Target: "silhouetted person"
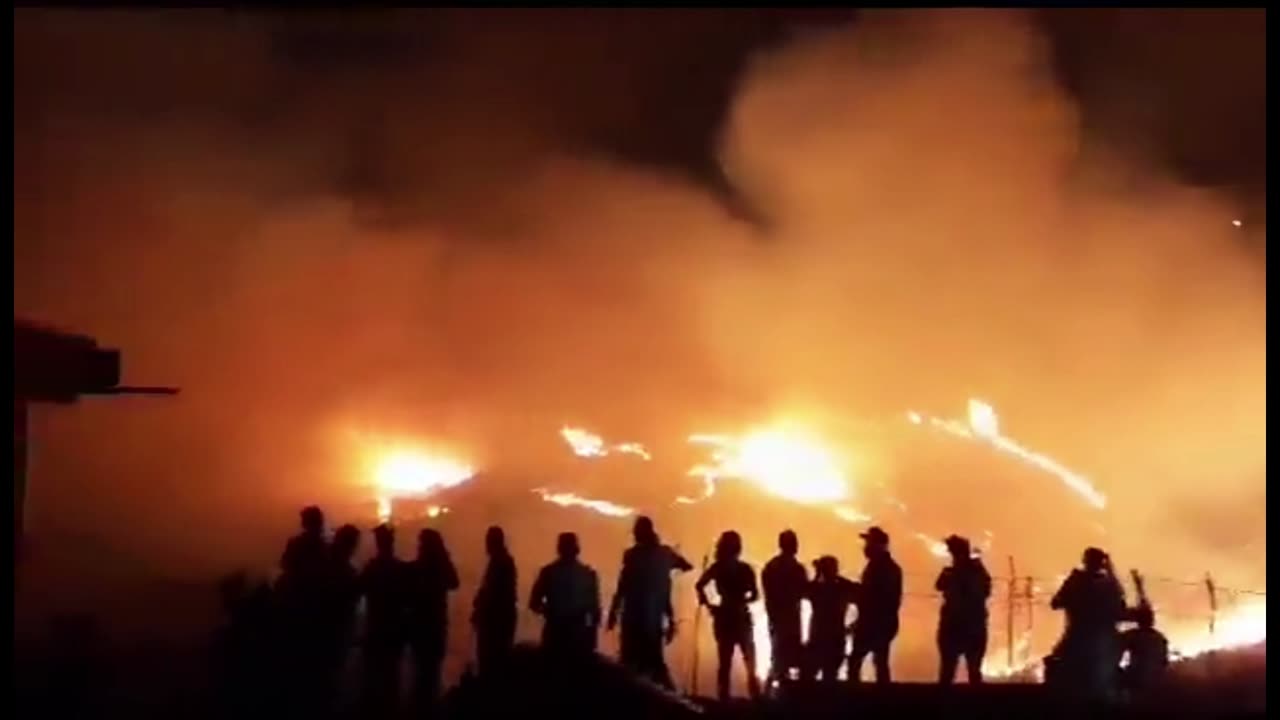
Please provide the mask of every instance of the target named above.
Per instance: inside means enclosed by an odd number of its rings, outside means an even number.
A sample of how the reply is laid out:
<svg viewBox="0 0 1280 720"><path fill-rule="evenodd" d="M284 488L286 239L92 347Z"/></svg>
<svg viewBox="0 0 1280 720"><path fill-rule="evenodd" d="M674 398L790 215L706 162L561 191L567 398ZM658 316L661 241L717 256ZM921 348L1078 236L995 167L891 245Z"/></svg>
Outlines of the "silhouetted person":
<svg viewBox="0 0 1280 720"><path fill-rule="evenodd" d="M517 581L516 565L506 546L504 533L500 527L489 527L485 537L485 547L489 560L480 586L473 601L472 623L475 630L477 653L478 669L481 674L489 675L501 669L509 655L514 641L516 627Z"/></svg>
<svg viewBox="0 0 1280 720"><path fill-rule="evenodd" d="M809 667L806 676L814 679L820 672L825 683L834 682L846 657L846 643L849 633L847 618L850 607L857 601L859 585L840 575L838 559L828 554L815 561L815 577L808 587L807 595L811 604L808 653Z"/></svg>
<svg viewBox="0 0 1280 720"><path fill-rule="evenodd" d="M583 662L594 654L601 612L601 604L598 579L595 570L579 561L580 547L575 533L565 532L558 536L556 549L557 559L541 569L531 589L529 603L530 611L543 616L542 647L554 662L571 665Z"/></svg>
<svg viewBox="0 0 1280 720"><path fill-rule="evenodd" d="M287 703L311 712L324 702L324 697L315 690L325 682L326 665L331 655L330 622L332 618L329 585L331 558L329 545L324 534L324 515L318 507L308 506L301 511L302 532L290 539L281 558L281 574L278 580L276 593L281 612L282 670L280 678L284 686Z"/></svg>
<svg viewBox="0 0 1280 720"><path fill-rule="evenodd" d="M864 541L864 554L867 559L861 578L858 602L858 615L854 625L853 651L850 658L849 679L854 682L860 681L862 662L869 653L872 657L877 683L891 683L890 658L890 647L898 632L903 586L901 569L891 556L889 548L889 536L880 527L873 527L861 535Z"/></svg>
<svg viewBox="0 0 1280 720"><path fill-rule="evenodd" d="M940 657L939 683L945 685L952 685L960 657L964 657L969 684L982 683L982 664L987 644L987 602L992 588L990 576L979 558L973 557L970 543L967 539L952 535L946 539L946 546L952 557L952 565L942 570L934 586L943 598L937 633L937 641Z"/></svg>
<svg viewBox="0 0 1280 720"><path fill-rule="evenodd" d="M358 572L353 565L354 556L359 544L360 532L355 526L349 524L338 527L331 545L326 574L324 632L326 636L323 661L324 683L313 691L321 696L325 707L330 707L337 696L350 648L354 638L356 609L360 596Z"/></svg>
<svg viewBox="0 0 1280 720"><path fill-rule="evenodd" d="M769 625L772 654L769 679L787 679L793 669L799 673L803 664L801 607L808 583L807 573L802 563L798 561L798 538L792 530L786 530L778 535L779 554L766 563L761 574L765 607Z"/></svg>
<svg viewBox="0 0 1280 720"><path fill-rule="evenodd" d="M366 563L360 577L360 587L365 596L364 697L367 712L372 716L389 716L394 714L399 704L400 670L407 632L406 622L408 582L408 565L396 557L394 529L385 523L374 529L375 556Z"/></svg>
<svg viewBox="0 0 1280 720"><path fill-rule="evenodd" d="M1066 623L1063 635L1053 652L1051 665L1052 681L1089 699L1109 699L1116 684L1120 651L1117 626L1127 615L1123 588L1114 575L1107 554L1098 548L1088 548L1084 553L1082 567L1074 569L1051 600L1051 608L1065 611Z"/></svg>
<svg viewBox="0 0 1280 720"><path fill-rule="evenodd" d="M271 654L274 650L272 599L270 586L266 582L251 583L246 573L238 572L223 579L219 586L225 617L217 642L221 697L228 716L238 716L259 709L269 698L268 692L270 673L275 670Z"/></svg>
<svg viewBox="0 0 1280 720"><path fill-rule="evenodd" d="M1150 605L1140 604L1132 613L1137 626L1126 631L1121 636L1122 657L1127 656L1128 660L1127 667L1122 671L1125 688L1131 692L1140 693L1158 684L1169 664L1169 653L1168 642L1164 635L1154 627L1154 613Z"/></svg>
<svg viewBox="0 0 1280 720"><path fill-rule="evenodd" d="M440 532L427 528L420 531L417 557L408 565L409 585L408 639L415 666L415 697L420 710L426 710L433 706L440 693L442 663L446 652L448 613L448 593L459 588L458 576Z"/></svg>
<svg viewBox="0 0 1280 720"><path fill-rule="evenodd" d="M671 571L687 572L693 566L675 551L661 542L649 517L640 516L635 522L633 529L635 544L624 553L616 591L612 600L607 625L608 629L615 628L621 613L621 660L625 666L667 688L674 688L664 657L664 638L669 641L674 635L675 624L671 601Z"/></svg>
<svg viewBox="0 0 1280 720"><path fill-rule="evenodd" d="M708 607L713 618L713 630L718 652L717 684L718 698L728 700L732 662L735 649L740 649L746 669L749 694L755 699L761 692L755 670L756 660L752 620L748 606L760 597L755 574L751 566L741 560L742 544L739 534L733 530L722 533L716 545L715 560L703 573L696 583L695 588L700 605ZM720 603L713 605L709 602L705 589L711 583L715 584Z"/></svg>

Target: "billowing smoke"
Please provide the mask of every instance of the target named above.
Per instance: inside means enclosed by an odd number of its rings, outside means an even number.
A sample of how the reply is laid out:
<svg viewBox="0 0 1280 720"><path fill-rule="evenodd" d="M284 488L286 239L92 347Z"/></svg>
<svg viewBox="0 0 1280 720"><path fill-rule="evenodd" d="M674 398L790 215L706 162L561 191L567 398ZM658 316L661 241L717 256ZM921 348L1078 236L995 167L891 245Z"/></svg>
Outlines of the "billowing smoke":
<svg viewBox="0 0 1280 720"><path fill-rule="evenodd" d="M391 33L400 22L375 21L369 44L326 45L322 17L313 33L285 32L267 17L173 13L73 15L19 12L15 34L15 312L93 335L124 350L129 380L182 386L177 400L94 401L37 417L30 513L34 541L72 530L176 573L179 562L202 572L251 559L264 565L302 502L364 503L342 435L363 430L447 441L478 465L521 480L486 491L537 503L528 491L563 469L557 429L576 421L663 452L691 432L737 429L775 415L807 417L833 428L866 460L867 483L923 482L907 441L881 442L857 429L897 421L908 408L961 416L971 395L989 400L1021 439L1087 473L1110 496L1106 541L1117 557L1164 574L1196 577L1208 568L1238 585L1265 584L1265 274L1258 249L1265 227L1234 227L1230 201L1085 142L1078 111L1051 71L1046 41L1024 15L986 12L868 14L858 25L808 34L750 59L719 137L723 175L760 222L751 222L693 177L585 149L577 140L634 113L625 79L585 62L597 42L551 22L480 27L471 16L433 15L438 32ZM934 468L929 478L952 503L923 511L936 520L1022 499L982 495L985 479ZM1055 533L1053 518L1026 518L1024 544L1057 548L1063 571L1090 538ZM657 505L692 487L676 466L626 486ZM759 527L748 542L766 551L776 528ZM527 540L533 559L549 552L548 540ZM1050 480L1020 493L1059 492Z"/></svg>

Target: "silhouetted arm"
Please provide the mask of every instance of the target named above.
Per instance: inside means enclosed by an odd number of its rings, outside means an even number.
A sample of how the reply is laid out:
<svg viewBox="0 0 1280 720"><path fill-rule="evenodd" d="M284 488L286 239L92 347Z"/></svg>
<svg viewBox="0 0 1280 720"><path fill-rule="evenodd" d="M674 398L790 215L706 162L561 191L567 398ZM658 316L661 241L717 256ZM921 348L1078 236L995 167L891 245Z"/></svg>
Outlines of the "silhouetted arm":
<svg viewBox="0 0 1280 720"><path fill-rule="evenodd" d="M1077 571L1073 570L1054 595L1051 600L1051 609L1058 610L1064 609L1068 603L1070 597L1073 593L1076 582Z"/></svg>
<svg viewBox="0 0 1280 720"><path fill-rule="evenodd" d="M612 629L617 623L619 613L622 608L624 593L629 585L632 571L625 555L624 554L623 564L618 577L615 592L612 598L607 620L607 628Z"/></svg>
<svg viewBox="0 0 1280 720"><path fill-rule="evenodd" d="M748 604L754 602L759 599L760 593L755 572L750 566L747 566L748 585L745 599Z"/></svg>
<svg viewBox="0 0 1280 720"><path fill-rule="evenodd" d="M903 576L900 566L893 565L888 592L892 607L896 608L900 608L903 596Z"/></svg>
<svg viewBox="0 0 1280 720"><path fill-rule="evenodd" d="M977 570L979 574L980 589L982 597L986 599L990 597L992 592L992 580L988 572L983 564L979 562L977 566Z"/></svg>
<svg viewBox="0 0 1280 720"><path fill-rule="evenodd" d="M687 572L692 570L694 566L684 557L674 550L671 550L672 560L672 565L674 569L680 572Z"/></svg>
<svg viewBox="0 0 1280 720"><path fill-rule="evenodd" d="M457 590L460 586L459 579L456 568L452 562L451 558L445 557L444 569L445 577L444 576L446 590L451 591Z"/></svg>
<svg viewBox="0 0 1280 720"><path fill-rule="evenodd" d="M589 591L591 595L591 605L588 619L591 627L598 628L600 623L601 609L602 604L599 585L598 576L594 570L589 570Z"/></svg>
<svg viewBox="0 0 1280 720"><path fill-rule="evenodd" d="M707 597L705 590L707 585L711 582L714 577L717 566L716 563L705 569L695 584L695 590L698 600L700 606L712 607Z"/></svg>
<svg viewBox="0 0 1280 720"><path fill-rule="evenodd" d="M944 568L940 573L935 583L935 590L940 593L945 594L950 582L950 568Z"/></svg>
<svg viewBox="0 0 1280 720"><path fill-rule="evenodd" d="M529 607L532 612L541 615L545 613L545 601L546 571L544 568L538 575L531 589L529 601Z"/></svg>

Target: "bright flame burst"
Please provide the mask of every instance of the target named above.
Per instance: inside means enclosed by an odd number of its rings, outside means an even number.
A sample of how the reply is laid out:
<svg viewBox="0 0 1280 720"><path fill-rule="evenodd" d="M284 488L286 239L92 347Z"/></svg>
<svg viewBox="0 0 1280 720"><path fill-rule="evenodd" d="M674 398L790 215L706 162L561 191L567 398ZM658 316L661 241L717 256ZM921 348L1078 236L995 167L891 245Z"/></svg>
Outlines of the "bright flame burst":
<svg viewBox="0 0 1280 720"><path fill-rule="evenodd" d="M749 481L771 495L795 502L810 504L844 501L850 496L851 490L835 457L822 443L796 430L770 428L752 431L740 437L726 435L698 434L690 436L689 441L694 444L709 447L711 451L711 463L696 465L688 474L705 479L707 497L714 491L714 483L721 478L735 478Z"/></svg>
<svg viewBox="0 0 1280 720"><path fill-rule="evenodd" d="M1217 619L1212 633L1206 626L1189 632L1170 631L1171 653L1175 659L1187 659L1213 651L1244 647L1260 643L1266 639L1266 600L1262 598L1242 605Z"/></svg>
<svg viewBox="0 0 1280 720"><path fill-rule="evenodd" d="M532 491L540 496L543 501L566 507L582 507L603 515L613 517L627 517L635 514L636 509L604 500L586 498L569 492L551 492L545 489L540 488Z"/></svg>
<svg viewBox="0 0 1280 720"><path fill-rule="evenodd" d="M946 420L910 411L906 415L910 422L918 425L926 423L935 428L964 439L976 439L984 441L996 449L1019 459L1058 478L1070 489L1083 498L1091 505L1100 509L1106 507L1107 499L1087 478L1065 467L1052 458L1025 448L1006 436L1000 434L998 416L992 406L978 399L970 399L968 403L968 414L967 423L954 420Z"/></svg>
<svg viewBox="0 0 1280 720"><path fill-rule="evenodd" d="M380 522L388 522L392 518L394 501L398 499L425 498L438 491L456 486L465 482L475 476L475 471L470 465L450 457L412 448L396 447L371 453L369 473L377 504L376 511ZM435 518L448 510L438 505L431 505L424 513L429 517Z"/></svg>
<svg viewBox="0 0 1280 720"><path fill-rule="evenodd" d="M561 436L577 457L590 458L605 457L612 453L635 455L646 461L651 460L651 454L642 444L635 442L626 442L608 445L601 436L579 427L564 426L560 431Z"/></svg>

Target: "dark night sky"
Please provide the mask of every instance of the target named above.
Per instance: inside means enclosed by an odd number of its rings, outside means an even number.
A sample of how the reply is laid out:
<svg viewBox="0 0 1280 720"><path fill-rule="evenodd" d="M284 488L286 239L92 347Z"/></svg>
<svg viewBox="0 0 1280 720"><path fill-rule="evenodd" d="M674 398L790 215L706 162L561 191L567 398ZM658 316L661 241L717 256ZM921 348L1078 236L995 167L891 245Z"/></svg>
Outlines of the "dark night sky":
<svg viewBox="0 0 1280 720"><path fill-rule="evenodd" d="M149 66L145 46L121 52L131 33L128 19L99 23L72 42L58 33L89 20L20 13L16 35L15 141L21 163L23 133L36 132L50 119L50 96L85 96L83 82L101 86L89 65L136 62L142 65L118 94L99 98L115 117L143 123L185 112L231 113L246 130L270 138L293 132L289 118L275 116L292 92L354 72L377 78L415 67L448 83L474 77L480 85L513 73L516 79L496 97L478 97L477 113L518 110L565 145L684 172L731 198L716 162L716 138L738 77L750 55L804 29L858 20L854 11L784 11L774 10L470 12L435 10L362 15L328 13L275 15L253 14L181 20L187 32L200 25L268 30L267 62L290 79L265 94L229 91L217 70L241 62L235 45L207 41L196 50L207 55L181 64L199 73L150 93L144 89L171 69L158 55ZM1060 79L1080 101L1088 140L1165 165L1189 183L1227 188L1252 205L1265 189L1265 10L1056 10L1036 16L1050 39ZM343 189L384 190L402 181L379 134L388 121L387 105L365 98L363 111L346 116L349 161L331 180ZM200 91L204 80L217 85L210 94ZM483 61L472 53L483 47Z"/></svg>

